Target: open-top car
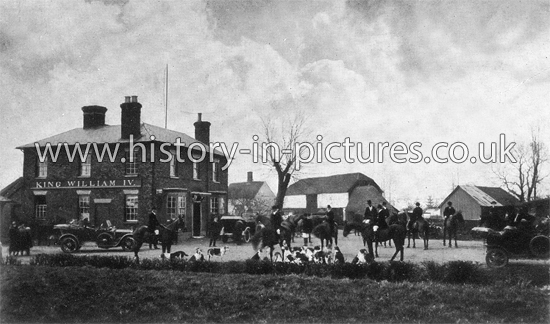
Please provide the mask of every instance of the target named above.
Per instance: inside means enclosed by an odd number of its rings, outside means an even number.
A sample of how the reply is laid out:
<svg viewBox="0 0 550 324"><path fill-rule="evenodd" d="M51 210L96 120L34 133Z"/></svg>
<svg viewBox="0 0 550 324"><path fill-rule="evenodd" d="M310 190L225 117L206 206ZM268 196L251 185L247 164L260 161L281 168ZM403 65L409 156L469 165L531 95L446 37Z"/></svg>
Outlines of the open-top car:
<svg viewBox="0 0 550 324"><path fill-rule="evenodd" d="M128 229L118 229L107 221L107 225L102 224L102 225L96 228L75 223L54 225L54 230L58 238L56 243L60 245L63 252L70 253L80 250L84 242L95 242L99 248L106 249L116 247L121 247L125 251L132 251L135 242L132 234L132 230Z"/></svg>
<svg viewBox="0 0 550 324"><path fill-rule="evenodd" d="M249 242L252 235L254 236L256 224L254 215L250 215L236 216L228 215L221 217L220 221L222 225L222 240L225 244L231 237L237 243L245 242Z"/></svg>
<svg viewBox="0 0 550 324"><path fill-rule="evenodd" d="M477 233L477 236L484 238L487 250L486 257L486 262L488 266L497 268L506 266L510 258L515 259L546 259L550 257L550 240L547 234L515 228L506 228L502 231L496 231L486 228L480 227L476 227L471 230Z"/></svg>

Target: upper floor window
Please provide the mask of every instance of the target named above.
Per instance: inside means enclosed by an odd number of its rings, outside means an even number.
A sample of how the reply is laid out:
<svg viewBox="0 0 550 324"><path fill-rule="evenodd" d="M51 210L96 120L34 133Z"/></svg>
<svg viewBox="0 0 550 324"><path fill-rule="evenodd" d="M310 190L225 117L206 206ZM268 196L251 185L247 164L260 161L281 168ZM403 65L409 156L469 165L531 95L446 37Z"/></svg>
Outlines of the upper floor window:
<svg viewBox="0 0 550 324"><path fill-rule="evenodd" d="M36 172L36 177L43 178L47 177L48 159L46 156L43 161L40 161L39 157L38 159L37 157Z"/></svg>
<svg viewBox="0 0 550 324"><path fill-rule="evenodd" d="M213 163L212 164L212 180L215 182L220 182L219 175L219 167L220 163L219 159L214 159Z"/></svg>
<svg viewBox="0 0 550 324"><path fill-rule="evenodd" d="M79 176L84 177L90 177L91 175L91 154L89 154L86 156L86 160L80 163L80 171Z"/></svg>
<svg viewBox="0 0 550 324"><path fill-rule="evenodd" d="M200 167L199 162L193 162L193 179L198 180L200 180ZM193 153L193 160L197 161L201 159L201 155L196 153Z"/></svg>
<svg viewBox="0 0 550 324"><path fill-rule="evenodd" d="M138 173L138 160L140 156L138 151L137 148L134 148L133 152L129 152L131 151L129 150L126 151L125 164L125 173L128 175L137 175ZM130 154L132 154L132 159L130 158Z"/></svg>
<svg viewBox="0 0 550 324"><path fill-rule="evenodd" d="M175 150L171 150L172 157L170 161L170 177L178 177L178 167L176 155L176 151Z"/></svg>
<svg viewBox="0 0 550 324"><path fill-rule="evenodd" d="M126 195L125 204L125 221L135 221L137 220L138 208L138 196L136 195Z"/></svg>

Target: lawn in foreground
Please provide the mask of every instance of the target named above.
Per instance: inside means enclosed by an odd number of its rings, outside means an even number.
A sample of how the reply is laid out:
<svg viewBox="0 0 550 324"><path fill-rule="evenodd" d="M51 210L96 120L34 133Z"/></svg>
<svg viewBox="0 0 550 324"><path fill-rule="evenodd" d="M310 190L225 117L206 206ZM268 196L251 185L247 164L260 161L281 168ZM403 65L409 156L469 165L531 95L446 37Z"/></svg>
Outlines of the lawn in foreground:
<svg viewBox="0 0 550 324"><path fill-rule="evenodd" d="M231 275L166 271L148 271L131 269L117 270L82 267L3 266L1 270L1 292L0 315L3 322L262 322L453 322L460 320L472 322L548 322L549 291L545 288L517 284L512 286L500 285L487 286L473 285L456 285L426 282L408 283L376 282L368 279L356 280L298 276L248 275Z"/></svg>

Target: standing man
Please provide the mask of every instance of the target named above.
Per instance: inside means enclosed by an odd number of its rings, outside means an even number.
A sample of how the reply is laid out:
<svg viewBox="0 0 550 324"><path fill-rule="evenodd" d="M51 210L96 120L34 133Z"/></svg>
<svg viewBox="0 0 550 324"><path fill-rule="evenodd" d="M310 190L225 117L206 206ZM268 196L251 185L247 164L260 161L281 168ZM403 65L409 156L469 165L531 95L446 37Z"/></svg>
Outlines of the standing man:
<svg viewBox="0 0 550 324"><path fill-rule="evenodd" d="M368 220L375 221L376 217L377 217L378 213L377 209L373 206L371 200L368 200L367 203L368 204L365 210L364 216L364 220Z"/></svg>
<svg viewBox="0 0 550 324"><path fill-rule="evenodd" d="M211 226L210 232L211 230L211 238L209 243L209 247L216 247L216 242L220 235L220 233L222 229L222 225L219 223L218 218L219 217L214 217L213 222L212 221L210 228Z"/></svg>
<svg viewBox="0 0 550 324"><path fill-rule="evenodd" d="M328 223L329 223L331 236L332 234L333 236L334 230L335 217L334 213L331 208L331 205L327 205L327 210L326 214Z"/></svg>
<svg viewBox="0 0 550 324"><path fill-rule="evenodd" d="M444 214L443 212L444 218L443 238L443 244L445 247L446 243L445 243L447 228L447 222L448 218L456 213L456 211L452 205L452 203L450 200L447 204L449 205L444 209Z"/></svg>
<svg viewBox="0 0 550 324"><path fill-rule="evenodd" d="M155 207L153 207L149 216L148 228L150 235L150 241L149 246L154 245L154 249L159 249L157 245L158 238L155 232L157 226L161 226L157 218L157 211Z"/></svg>

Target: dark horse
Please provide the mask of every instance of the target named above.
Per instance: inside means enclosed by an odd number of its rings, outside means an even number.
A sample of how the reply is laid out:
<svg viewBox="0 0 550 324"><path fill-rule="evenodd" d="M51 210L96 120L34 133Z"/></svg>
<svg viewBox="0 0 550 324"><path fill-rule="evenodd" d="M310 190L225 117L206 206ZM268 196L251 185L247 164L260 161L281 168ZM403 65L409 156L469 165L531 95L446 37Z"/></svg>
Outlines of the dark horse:
<svg viewBox="0 0 550 324"><path fill-rule="evenodd" d="M166 226L162 225L158 226L159 233L158 237L162 245L162 253L170 253L173 240L178 230L184 228L184 220L182 216L178 216L178 218ZM135 241L135 244L133 249L135 256L136 261L139 262L139 258L138 253L141 247L145 242L149 242L151 233L149 231L148 226L142 225L136 229L133 233L133 237Z"/></svg>
<svg viewBox="0 0 550 324"><path fill-rule="evenodd" d="M446 224L445 223L446 230L449 236L449 247L452 248L452 239L454 236L455 243L455 247L458 247L457 242L457 236L458 228L459 224L463 225L465 222L463 216L459 210L458 212L453 215L450 216L445 220ZM446 238L445 235L445 230L444 233L444 246Z"/></svg>
<svg viewBox="0 0 550 324"><path fill-rule="evenodd" d="M331 234L330 225L328 221L324 221L318 225L313 228L312 232L315 236L321 240L321 250L323 250L325 241L327 246L332 246L333 240L334 237L334 245L337 246L338 244L338 225L336 222L334 225L334 229Z"/></svg>
<svg viewBox="0 0 550 324"><path fill-rule="evenodd" d="M404 243L406 236L406 227L398 223L391 224L387 229L379 229L376 235L376 240L375 237L375 232L372 224L368 223L346 222L344 226L343 234L345 238L353 230L359 230L361 233L363 238L363 242L368 248L369 254L374 257L374 256L378 257L377 249L378 245L378 242L384 242L388 240L393 240L395 245L396 250L390 261L393 261L400 251L400 260L404 261ZM374 254L372 243L375 242L375 249Z"/></svg>
<svg viewBox="0 0 550 324"><path fill-rule="evenodd" d="M417 247L416 246L415 241L417 233L423 240L424 246L424 250L428 250L429 240L430 225L423 217L419 217L415 222L411 224L407 224L407 248L410 248L411 235L413 242L413 248ZM410 220L410 216L406 211L402 213L407 215Z"/></svg>
<svg viewBox="0 0 550 324"><path fill-rule="evenodd" d="M305 216L301 215L290 215L286 219L282 221L281 225L280 234L280 240L279 244L283 247L283 240L290 251L291 243L293 241L294 235L298 226L299 221Z"/></svg>
<svg viewBox="0 0 550 324"><path fill-rule="evenodd" d="M261 251L266 247L270 247L270 260L273 261L273 252L275 245L280 244L279 237L274 227L272 226L270 217L268 216L258 215L256 218L256 222L258 225L255 233L250 240L250 241L255 252Z"/></svg>

